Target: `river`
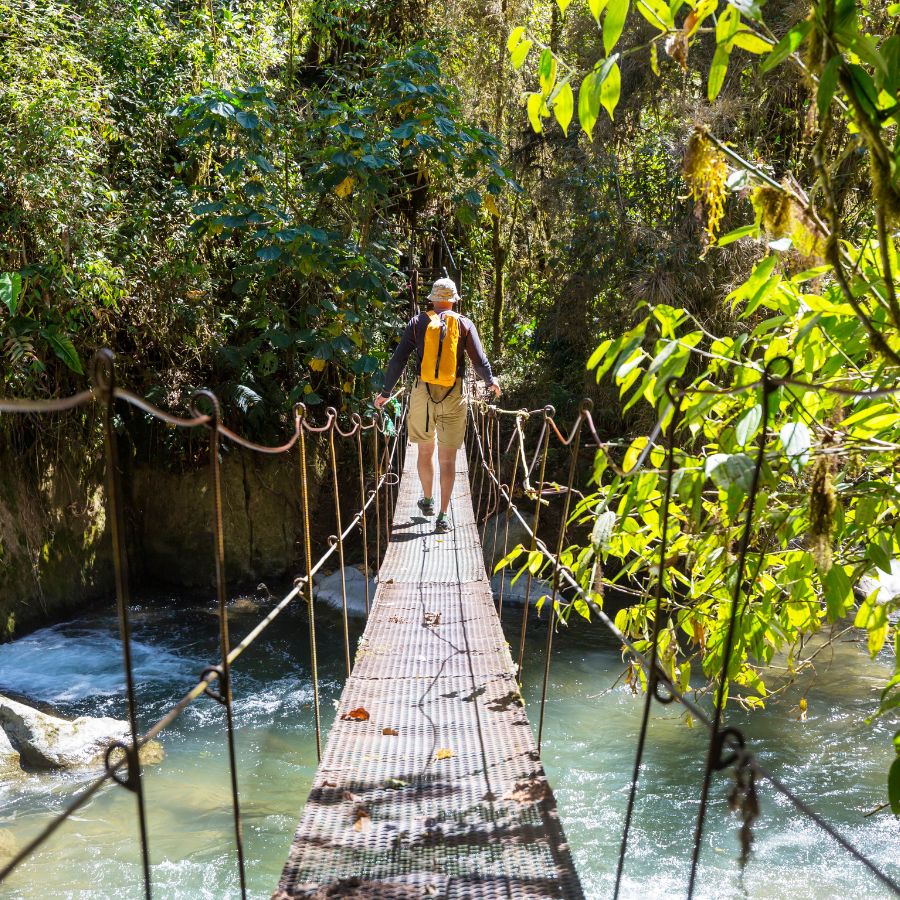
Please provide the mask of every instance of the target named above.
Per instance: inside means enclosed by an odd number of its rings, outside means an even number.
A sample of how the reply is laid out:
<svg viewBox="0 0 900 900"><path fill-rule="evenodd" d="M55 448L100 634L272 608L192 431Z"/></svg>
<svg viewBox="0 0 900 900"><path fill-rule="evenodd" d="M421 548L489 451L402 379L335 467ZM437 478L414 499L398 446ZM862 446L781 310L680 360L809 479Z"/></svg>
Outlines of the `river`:
<svg viewBox="0 0 900 900"><path fill-rule="evenodd" d="M891 757L891 722L864 723L890 668L888 659L870 661L852 634L817 658L819 676L811 689L807 677L763 712L730 711L729 722L740 726L764 763L893 876L900 879L900 828L890 812L864 815L885 800L885 776ZM611 891L642 703L619 678L624 668L618 649L601 627L574 620L556 641L543 756L587 898L608 898ZM250 896L267 899L275 885L316 766L305 615L291 608L239 662L234 675L239 772ZM167 759L145 775L155 896L167 900L220 900L238 895L222 708L202 697L163 736ZM726 807L729 775L717 778L705 834L698 898L881 898L893 896L811 822L800 816L764 783L759 786L762 813L756 825L756 846L741 883L738 868L737 823ZM675 708L655 706L626 868L623 898L677 898L685 894L705 743L705 730L688 726ZM143 897L132 795L119 788L107 788L75 816L0 889L9 900L53 897L97 900ZM67 715L123 715L121 660L114 610L102 609L0 646L0 687L51 705ZM154 596L134 607L135 658L142 727L149 725L189 688L216 654L217 621L210 604ZM27 841L86 782L83 775L43 775L0 785L0 847ZM343 667L338 619L329 609L320 613L320 671L325 725L332 719ZM540 624L532 630L523 682L532 722L536 724L545 631ZM257 621L259 611L233 612L232 636L239 638ZM797 702L805 693L809 706L802 722ZM510 641L517 624L514 613L508 623Z"/></svg>

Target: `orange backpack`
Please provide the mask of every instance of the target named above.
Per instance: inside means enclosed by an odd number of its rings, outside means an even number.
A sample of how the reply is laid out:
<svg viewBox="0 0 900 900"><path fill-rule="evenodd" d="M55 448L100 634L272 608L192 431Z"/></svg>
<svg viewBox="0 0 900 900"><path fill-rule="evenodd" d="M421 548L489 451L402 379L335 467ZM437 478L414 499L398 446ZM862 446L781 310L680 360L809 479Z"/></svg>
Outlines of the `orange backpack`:
<svg viewBox="0 0 900 900"><path fill-rule="evenodd" d="M465 336L457 314L450 309L439 313L432 310L428 312L429 320L425 333L420 372L421 379L428 385L432 384L450 389L455 385L457 377L457 364L460 340Z"/></svg>

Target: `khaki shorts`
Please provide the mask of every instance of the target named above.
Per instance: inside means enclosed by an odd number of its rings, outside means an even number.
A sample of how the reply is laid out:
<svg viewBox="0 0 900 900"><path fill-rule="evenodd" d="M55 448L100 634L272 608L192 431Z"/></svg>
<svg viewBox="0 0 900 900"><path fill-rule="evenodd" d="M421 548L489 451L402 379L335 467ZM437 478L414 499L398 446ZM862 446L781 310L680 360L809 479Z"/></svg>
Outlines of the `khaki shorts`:
<svg viewBox="0 0 900 900"><path fill-rule="evenodd" d="M409 438L413 443L431 443L436 432L439 447L450 449L458 449L464 444L466 429L467 403L462 393L462 379L459 379L447 395L447 388L435 385L428 385L419 379L411 394L408 422ZM439 402L435 402L432 397L437 398Z"/></svg>

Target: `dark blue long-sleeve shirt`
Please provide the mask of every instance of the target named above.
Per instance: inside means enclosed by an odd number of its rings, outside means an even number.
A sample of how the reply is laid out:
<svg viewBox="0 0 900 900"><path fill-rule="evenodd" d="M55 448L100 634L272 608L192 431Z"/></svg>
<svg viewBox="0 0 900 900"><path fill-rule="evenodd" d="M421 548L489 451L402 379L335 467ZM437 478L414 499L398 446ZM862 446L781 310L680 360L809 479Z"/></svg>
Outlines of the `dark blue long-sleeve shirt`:
<svg viewBox="0 0 900 900"><path fill-rule="evenodd" d="M423 311L409 321L386 369L382 396L387 397L400 377L411 354L415 352L417 356L416 365L417 377L421 374L421 362L424 352L425 332L429 322L429 314ZM458 348L457 367L457 377L463 377L465 365L465 355L467 354L477 375L489 385L496 383L490 364L485 354L476 328L473 322L465 316L459 315L461 337Z"/></svg>

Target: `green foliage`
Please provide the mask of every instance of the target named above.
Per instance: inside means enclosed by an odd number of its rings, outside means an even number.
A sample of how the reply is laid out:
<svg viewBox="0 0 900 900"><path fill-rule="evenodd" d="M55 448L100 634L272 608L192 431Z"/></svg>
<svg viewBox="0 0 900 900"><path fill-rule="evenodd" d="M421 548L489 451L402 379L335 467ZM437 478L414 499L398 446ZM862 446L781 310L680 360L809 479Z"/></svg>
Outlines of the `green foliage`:
<svg viewBox="0 0 900 900"><path fill-rule="evenodd" d="M0 20L12 23L0 47L0 76L9 87L0 102L0 153L7 163L0 180L0 278L0 347L5 354L4 393L64 391L67 369L82 374L83 360L102 344L118 349L131 383L167 381L175 396L202 382L220 391L231 411L260 429L280 429L279 419L297 399L351 406L369 397L407 303L401 259L419 215L440 206L450 209L462 229L478 220L484 201L513 186L500 162L498 141L469 123L435 50L409 40L396 26L392 4L352 7L324 0L295 9L251 0L224 6L100 2L78 10L59 2L40 15L20 0L0 0Z"/></svg>
<svg viewBox="0 0 900 900"><path fill-rule="evenodd" d="M597 130L603 96L623 100L612 73L630 57L649 53L651 68L661 78L658 47L684 72L695 56L709 102L727 93L731 82L762 97L778 96L776 66L792 66L809 88L812 111L802 124L809 155L751 144L743 154L704 126L692 130L682 168L691 197L707 220L707 242L695 251L712 262L732 244L758 257L754 269L733 280L709 319L689 302L663 302L649 296L642 319L611 330L587 363L600 384L608 375L618 388L621 415L653 409L676 445L659 655L678 685L689 691L691 670L717 683L736 584L736 559L759 444L766 449L740 601L736 650L722 687L733 701L760 707L773 688L767 670L776 653L785 655L790 675L807 665L801 647L806 636L847 617L864 630L871 655L888 651L900 598L886 599L867 587L857 607L861 578L888 570L900 553L895 457L900 445L900 398L893 393L900 361L900 285L896 226L900 222L899 41L889 11L827 0L811 3L809 15L776 38L757 3L640 1L636 18L626 3L586 3L599 29L590 50L573 64L557 49L558 67L574 80L583 71L577 110L587 137ZM662 448L653 448L646 467L630 473L648 439L636 437L620 464L601 453L595 464L596 491L581 503L573 518L587 526L613 509L617 523L606 548L570 547L564 557L587 590L591 587L591 560L598 554L619 564L617 578L653 596L663 524L659 518L666 477ZM646 650L655 602L647 598L620 612L616 623ZM782 385L765 404L760 384L764 367L783 356L797 384ZM715 241L730 194L753 203L754 223L743 222ZM863 160L871 180L860 189L868 198L852 211L844 184L850 158ZM677 424L666 385L679 378L687 385ZM897 675L884 691L877 715L897 709ZM638 123L665 132L658 120L633 112L626 130ZM811 182L776 181L771 171L796 170ZM897 802L897 764L890 774L891 803ZM764 132L763 122L749 120L750 136ZM712 122L728 116L721 112L695 118ZM538 39L529 27L517 40ZM676 102L660 106L677 117Z"/></svg>

